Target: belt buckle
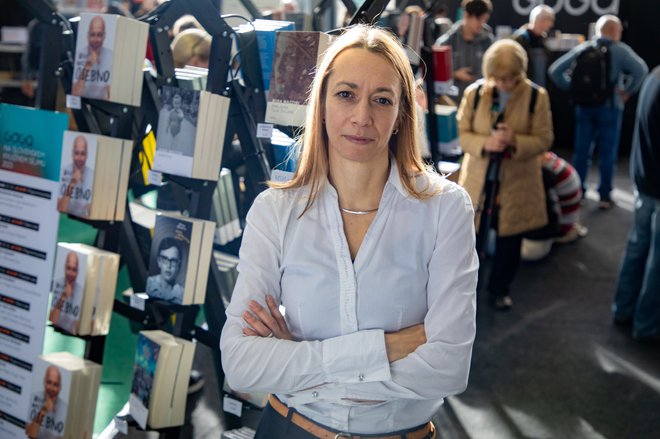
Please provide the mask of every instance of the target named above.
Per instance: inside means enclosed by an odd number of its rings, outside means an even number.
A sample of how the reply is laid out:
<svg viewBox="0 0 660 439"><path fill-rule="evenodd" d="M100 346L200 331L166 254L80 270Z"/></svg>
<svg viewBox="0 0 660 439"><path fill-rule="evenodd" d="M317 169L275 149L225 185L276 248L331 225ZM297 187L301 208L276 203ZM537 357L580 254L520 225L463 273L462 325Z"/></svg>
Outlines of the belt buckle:
<svg viewBox="0 0 660 439"><path fill-rule="evenodd" d="M350 438L353 436L349 433L345 433L341 432L339 433L337 433L334 437L334 439L345 438Z"/></svg>

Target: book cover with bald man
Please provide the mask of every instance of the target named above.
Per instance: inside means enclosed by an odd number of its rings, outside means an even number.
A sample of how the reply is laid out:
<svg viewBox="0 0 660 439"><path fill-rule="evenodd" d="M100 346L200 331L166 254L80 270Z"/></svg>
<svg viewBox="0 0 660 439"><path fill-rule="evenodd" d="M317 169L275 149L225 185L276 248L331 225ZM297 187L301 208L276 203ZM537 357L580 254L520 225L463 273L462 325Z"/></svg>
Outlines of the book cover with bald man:
<svg viewBox="0 0 660 439"><path fill-rule="evenodd" d="M144 64L149 25L137 20L112 14L82 13L78 27L76 43L72 89L72 95L136 106L140 104L143 78L142 72Z"/></svg>

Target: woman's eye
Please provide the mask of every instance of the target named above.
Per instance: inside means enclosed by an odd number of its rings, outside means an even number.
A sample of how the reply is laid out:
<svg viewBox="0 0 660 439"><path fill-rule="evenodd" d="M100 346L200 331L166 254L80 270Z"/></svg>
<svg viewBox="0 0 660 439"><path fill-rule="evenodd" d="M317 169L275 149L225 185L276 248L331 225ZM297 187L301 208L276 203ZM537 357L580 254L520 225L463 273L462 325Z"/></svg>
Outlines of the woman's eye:
<svg viewBox="0 0 660 439"><path fill-rule="evenodd" d="M348 91L339 91L337 94L338 97L347 99L348 98L352 97L352 93Z"/></svg>
<svg viewBox="0 0 660 439"><path fill-rule="evenodd" d="M382 105L392 105L392 101L390 99L382 97L378 97L380 98L376 98L376 102Z"/></svg>

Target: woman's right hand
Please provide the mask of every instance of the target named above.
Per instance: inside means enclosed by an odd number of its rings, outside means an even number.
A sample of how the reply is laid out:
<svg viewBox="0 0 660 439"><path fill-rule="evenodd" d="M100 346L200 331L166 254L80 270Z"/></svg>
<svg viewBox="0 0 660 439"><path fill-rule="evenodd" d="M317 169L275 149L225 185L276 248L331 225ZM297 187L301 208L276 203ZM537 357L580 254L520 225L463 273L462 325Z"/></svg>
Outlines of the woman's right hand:
<svg viewBox="0 0 660 439"><path fill-rule="evenodd" d="M266 294L266 303L269 309L266 309L256 301L252 300L247 303L251 311L244 311L243 315L244 321L250 326L243 328L243 333L248 336L274 337L280 339L295 340L289 330L283 315L281 313L278 305L273 296Z"/></svg>
<svg viewBox="0 0 660 439"><path fill-rule="evenodd" d="M385 341L388 358L390 363L401 359L413 352L421 345L427 342L425 333L424 324L422 323L394 332L385 334Z"/></svg>

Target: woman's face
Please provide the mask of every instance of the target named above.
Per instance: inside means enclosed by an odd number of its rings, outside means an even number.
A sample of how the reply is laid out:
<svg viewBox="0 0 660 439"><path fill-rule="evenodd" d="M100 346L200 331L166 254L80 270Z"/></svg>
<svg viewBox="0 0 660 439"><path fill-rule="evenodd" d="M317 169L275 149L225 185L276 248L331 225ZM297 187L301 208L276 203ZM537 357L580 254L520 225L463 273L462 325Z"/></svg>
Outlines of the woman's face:
<svg viewBox="0 0 660 439"><path fill-rule="evenodd" d="M348 161L364 163L374 162L388 158L388 144L393 131L396 127L399 111L402 88L399 78L393 66L384 56L359 48L353 48L343 52L335 58L332 71L327 80L327 87L324 105L325 127L329 143L328 147L330 161Z"/></svg>
<svg viewBox="0 0 660 439"><path fill-rule="evenodd" d="M520 75L515 74L508 74L506 75L500 75L502 76L494 75L492 78L498 91L502 92L507 93L511 92L520 81L521 79Z"/></svg>

